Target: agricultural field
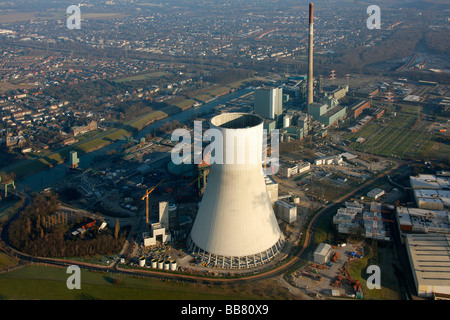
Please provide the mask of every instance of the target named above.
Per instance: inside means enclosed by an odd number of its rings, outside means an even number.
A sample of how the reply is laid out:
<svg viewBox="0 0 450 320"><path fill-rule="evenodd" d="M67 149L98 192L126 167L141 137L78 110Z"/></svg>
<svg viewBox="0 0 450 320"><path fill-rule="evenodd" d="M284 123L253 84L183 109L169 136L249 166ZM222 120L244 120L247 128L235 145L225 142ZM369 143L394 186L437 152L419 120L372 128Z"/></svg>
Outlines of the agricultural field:
<svg viewBox="0 0 450 320"><path fill-rule="evenodd" d="M350 147L357 151L365 152L377 155L402 159L415 159L432 158L436 156L444 157L450 155L450 148L446 145L433 140L435 133L427 129L425 123L416 123L417 115L409 112L397 112L396 117L390 117L381 121L373 121L365 126L358 132L345 135L344 138L352 141ZM354 141L359 137L364 137L365 141L361 143Z"/></svg>
<svg viewBox="0 0 450 320"><path fill-rule="evenodd" d="M219 300L242 299L289 299L293 298L286 290L270 280L263 281L256 284L243 285L211 286L179 283L134 277L125 275L102 272L92 272L81 269L81 290L69 290L66 285L68 275L65 268L60 268L31 265L11 272L0 274L0 298L7 299L76 300L96 300L100 299L115 300Z"/></svg>

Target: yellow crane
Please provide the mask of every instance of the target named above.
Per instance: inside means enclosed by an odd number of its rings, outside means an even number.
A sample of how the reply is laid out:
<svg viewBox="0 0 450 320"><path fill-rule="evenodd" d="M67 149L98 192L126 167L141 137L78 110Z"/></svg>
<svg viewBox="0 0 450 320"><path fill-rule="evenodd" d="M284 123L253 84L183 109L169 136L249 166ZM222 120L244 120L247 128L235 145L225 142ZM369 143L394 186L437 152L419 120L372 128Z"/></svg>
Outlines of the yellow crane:
<svg viewBox="0 0 450 320"><path fill-rule="evenodd" d="M162 179L158 184L153 187L149 189L147 189L145 195L140 199L142 200L146 199L146 222L148 225L149 219L149 201L148 203L149 196L158 186L158 185L162 183L165 179Z"/></svg>

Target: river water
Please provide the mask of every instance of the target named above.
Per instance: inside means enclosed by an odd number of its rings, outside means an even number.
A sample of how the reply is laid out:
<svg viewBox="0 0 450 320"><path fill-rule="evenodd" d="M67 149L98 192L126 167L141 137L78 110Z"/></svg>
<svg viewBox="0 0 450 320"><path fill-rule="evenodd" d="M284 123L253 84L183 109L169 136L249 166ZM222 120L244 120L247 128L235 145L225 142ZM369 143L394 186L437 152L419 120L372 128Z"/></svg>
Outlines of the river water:
<svg viewBox="0 0 450 320"><path fill-rule="evenodd" d="M140 130L135 138L138 140L155 129L159 128L162 124L176 120L182 123L186 123L194 116L211 112L215 107L252 92L254 89L246 88L223 96L215 100L200 106L196 108L192 108L152 123ZM68 172L67 170L69 166L66 162L53 167L36 173L17 181L17 186L24 191L26 187L31 191L38 192L50 187L67 176ZM115 150L121 150L121 145L126 141L116 141L116 142L86 154L79 156L79 167L85 169L89 167L96 156L104 156L108 151Z"/></svg>

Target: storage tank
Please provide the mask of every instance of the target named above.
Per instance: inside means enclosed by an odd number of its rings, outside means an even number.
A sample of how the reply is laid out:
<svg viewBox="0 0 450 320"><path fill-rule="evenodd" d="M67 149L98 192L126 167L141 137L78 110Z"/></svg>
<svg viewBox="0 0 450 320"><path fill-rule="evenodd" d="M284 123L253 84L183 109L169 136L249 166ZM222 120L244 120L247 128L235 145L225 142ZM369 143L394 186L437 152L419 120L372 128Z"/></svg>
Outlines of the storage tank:
<svg viewBox="0 0 450 320"><path fill-rule="evenodd" d="M164 261L162 260L158 260L157 265L158 265L158 269L163 269L163 267Z"/></svg>
<svg viewBox="0 0 450 320"><path fill-rule="evenodd" d="M164 270L169 270L170 268L170 261L165 261L164 264Z"/></svg>
<svg viewBox="0 0 450 320"><path fill-rule="evenodd" d="M157 260L156 259L152 259L151 262L151 267L156 269L157 267Z"/></svg>
<svg viewBox="0 0 450 320"><path fill-rule="evenodd" d="M145 257L141 257L139 260L139 265L140 267L144 267L145 265L146 260Z"/></svg>
<svg viewBox="0 0 450 320"><path fill-rule="evenodd" d="M171 260L170 263L170 270L172 271L176 271L177 269L177 264L175 260Z"/></svg>
<svg viewBox="0 0 450 320"><path fill-rule="evenodd" d="M169 215L171 212L175 212L177 209L177 205L173 203L169 203L168 209L169 211Z"/></svg>
<svg viewBox="0 0 450 320"><path fill-rule="evenodd" d="M210 121L210 126L222 134L222 144L216 143L215 153L223 155L221 163L212 161L205 191L194 223L191 232L189 246L190 250L202 261L221 268L246 268L256 266L267 262L278 254L284 241L284 237L279 228L266 187L262 166L263 124L263 119L255 114L239 113L226 113L213 117Z"/></svg>

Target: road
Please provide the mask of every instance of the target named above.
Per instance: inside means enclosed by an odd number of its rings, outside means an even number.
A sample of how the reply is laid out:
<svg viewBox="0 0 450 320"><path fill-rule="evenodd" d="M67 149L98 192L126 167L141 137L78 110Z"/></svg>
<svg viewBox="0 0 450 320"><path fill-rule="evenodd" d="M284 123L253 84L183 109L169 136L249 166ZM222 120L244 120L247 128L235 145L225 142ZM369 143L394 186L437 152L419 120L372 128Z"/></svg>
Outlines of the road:
<svg viewBox="0 0 450 320"><path fill-rule="evenodd" d="M23 210L30 201L29 197L25 194L21 194L26 200L23 206L5 226L1 235L4 242L9 249L8 252L18 258L25 262L38 263L64 267L75 264L84 269L88 270L106 272L119 273L129 275L146 277L164 280L174 280L188 282L209 284L232 283L244 283L257 280L267 279L283 275L288 270L300 267L314 249L315 245L314 241L316 228L322 218L328 213L335 212L342 202L349 198L361 190L369 186L376 181L388 175L398 168L402 164L398 164L390 169L377 175L369 181L329 204L316 213L310 221L306 229L302 235L305 239L301 248L289 261L282 263L275 268L252 275L243 275L239 278L214 278L190 274L174 273L168 273L163 271L127 269L121 268L118 263L119 256L108 266L102 266L76 261L38 257L34 257L20 252L9 246L7 236L7 232L10 224ZM121 252L124 253L132 247L130 243L132 232L130 232L130 236Z"/></svg>

